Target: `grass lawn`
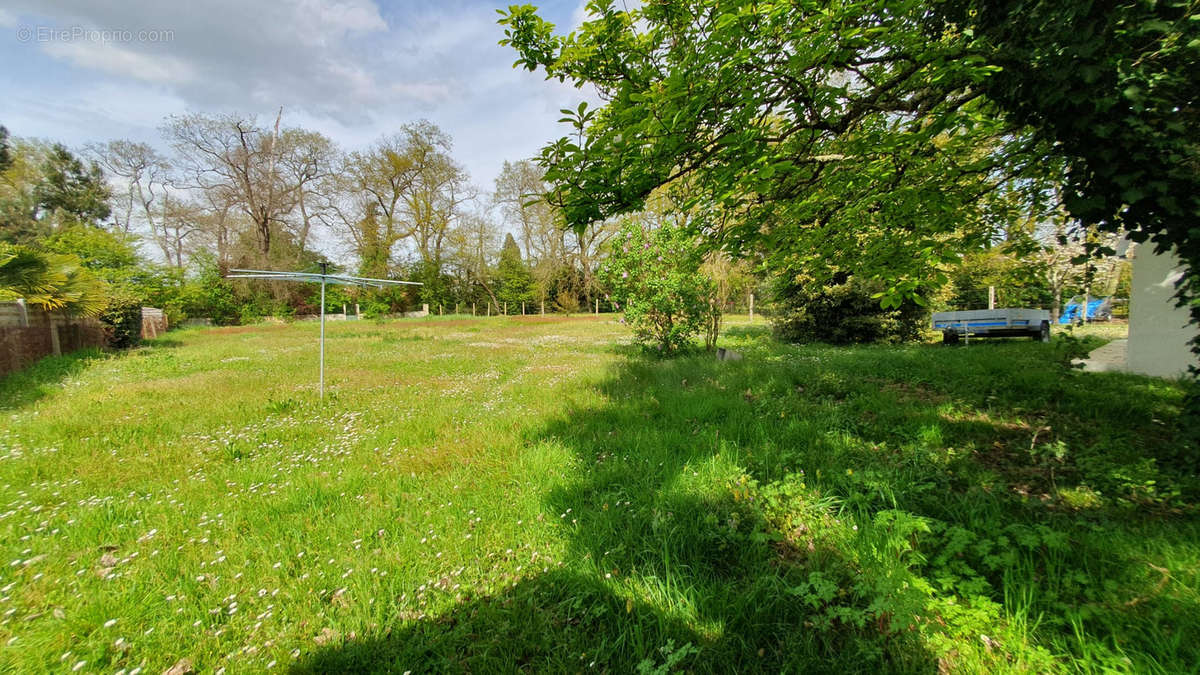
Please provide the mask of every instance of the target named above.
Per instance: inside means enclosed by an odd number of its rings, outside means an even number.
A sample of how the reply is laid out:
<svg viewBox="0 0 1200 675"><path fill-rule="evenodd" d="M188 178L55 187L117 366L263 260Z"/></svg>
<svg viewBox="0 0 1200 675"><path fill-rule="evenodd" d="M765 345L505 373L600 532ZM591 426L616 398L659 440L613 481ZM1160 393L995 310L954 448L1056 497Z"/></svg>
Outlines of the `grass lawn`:
<svg viewBox="0 0 1200 675"><path fill-rule="evenodd" d="M723 364L704 354L661 362L630 347L627 330L607 317L566 320L502 318L330 323L327 400L316 401L315 323L177 331L126 354L55 357L0 382L0 671L159 672L185 659L200 672L279 670L667 672L1196 672L1200 659L1200 528L1195 453L1176 433L1183 390L1177 383L1120 374L1071 372L1059 365L1058 345L1024 341L842 348L780 345L762 326L735 322L721 341L747 358Z"/></svg>

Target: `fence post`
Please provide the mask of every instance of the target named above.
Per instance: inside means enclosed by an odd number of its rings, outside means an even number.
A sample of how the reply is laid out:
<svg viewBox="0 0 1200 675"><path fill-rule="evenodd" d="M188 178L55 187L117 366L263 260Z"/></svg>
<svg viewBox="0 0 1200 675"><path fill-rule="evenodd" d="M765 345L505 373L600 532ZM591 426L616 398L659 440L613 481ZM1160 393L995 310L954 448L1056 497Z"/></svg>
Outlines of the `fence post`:
<svg viewBox="0 0 1200 675"><path fill-rule="evenodd" d="M476 304L474 301L472 304L472 316L476 316Z"/></svg>
<svg viewBox="0 0 1200 675"><path fill-rule="evenodd" d="M52 351L53 355L58 356L62 354L58 330L58 326L56 325L55 318L52 314L47 313L47 317L49 324L49 328Z"/></svg>
<svg viewBox="0 0 1200 675"><path fill-rule="evenodd" d="M749 295L749 320L753 322L754 314L754 294L752 291Z"/></svg>
<svg viewBox="0 0 1200 675"><path fill-rule="evenodd" d="M597 297L595 300L595 315L598 316L599 312L599 300Z"/></svg>
<svg viewBox="0 0 1200 675"><path fill-rule="evenodd" d="M545 305L544 301L545 300L541 301L541 307L540 312L543 317L545 313Z"/></svg>
<svg viewBox="0 0 1200 675"><path fill-rule="evenodd" d="M525 311L525 303L526 302L522 301L521 306L521 312L522 316L524 316L526 312Z"/></svg>

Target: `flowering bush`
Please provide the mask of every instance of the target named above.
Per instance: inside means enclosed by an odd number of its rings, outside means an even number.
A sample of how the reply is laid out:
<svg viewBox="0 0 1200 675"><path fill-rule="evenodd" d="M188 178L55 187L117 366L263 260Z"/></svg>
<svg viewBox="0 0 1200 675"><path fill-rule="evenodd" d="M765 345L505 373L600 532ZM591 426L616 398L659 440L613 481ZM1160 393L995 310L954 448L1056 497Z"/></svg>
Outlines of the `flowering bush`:
<svg viewBox="0 0 1200 675"><path fill-rule="evenodd" d="M626 223L611 244L611 254L600 271L601 282L612 291L612 299L624 308L624 318L631 326L637 341L664 354L672 353L691 345L693 337L705 327L713 312L720 312L719 306L709 301L715 290L713 283L700 272L702 257L694 237L673 225L647 231L640 223L631 221Z"/></svg>

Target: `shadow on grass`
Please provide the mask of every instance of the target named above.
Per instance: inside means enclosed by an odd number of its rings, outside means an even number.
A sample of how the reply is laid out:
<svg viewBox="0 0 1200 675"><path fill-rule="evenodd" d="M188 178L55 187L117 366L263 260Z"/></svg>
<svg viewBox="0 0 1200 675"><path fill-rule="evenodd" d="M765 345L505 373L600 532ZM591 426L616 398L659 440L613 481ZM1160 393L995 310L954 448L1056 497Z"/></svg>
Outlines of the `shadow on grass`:
<svg viewBox="0 0 1200 675"><path fill-rule="evenodd" d="M162 336L144 340L141 344L141 348L146 348L152 350L156 350L177 348L183 346L183 341L170 337L160 337Z"/></svg>
<svg viewBox="0 0 1200 675"><path fill-rule="evenodd" d="M97 348L88 348L57 356L47 356L25 368L0 377L0 410L13 410L31 405L51 393L64 381L82 372L95 362L121 354ZM151 353L183 346L183 341L168 337L157 337L142 342L133 352Z"/></svg>
<svg viewBox="0 0 1200 675"><path fill-rule="evenodd" d="M954 350L937 347L789 348L762 339L760 328L730 336L747 360L722 364L705 355L664 361L630 355L600 388L599 396L530 431L528 442L563 444L574 454L573 478L547 496L547 517L559 521L568 545L567 566L535 576L498 595L466 601L442 616L403 620L378 635L321 650L297 667L302 672L345 670L484 671L516 669L627 672L638 670L849 672L931 672L942 669L1051 671L1070 659L1073 668L1174 672L1200 663L1200 606L1186 574L1198 563L1197 483L1172 432L1183 396L1177 385L1129 376L1068 373L1055 366L1052 345L1004 343Z"/></svg>
<svg viewBox="0 0 1200 675"><path fill-rule="evenodd" d="M11 410L27 406L46 396L65 380L81 372L94 362L106 358L106 354L98 348L90 348L59 356L48 356L25 368L0 377L0 410Z"/></svg>

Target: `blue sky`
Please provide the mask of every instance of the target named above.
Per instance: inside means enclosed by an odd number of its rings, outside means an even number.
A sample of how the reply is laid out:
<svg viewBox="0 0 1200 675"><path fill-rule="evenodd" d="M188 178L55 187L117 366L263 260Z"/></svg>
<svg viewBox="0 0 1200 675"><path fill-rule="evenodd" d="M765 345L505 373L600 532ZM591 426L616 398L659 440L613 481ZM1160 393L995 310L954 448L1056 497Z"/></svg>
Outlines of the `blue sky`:
<svg viewBox="0 0 1200 675"><path fill-rule="evenodd" d="M191 111L256 113L265 125L283 105L285 124L319 130L349 149L361 148L404 123L425 117L453 136L455 157L467 167L477 185L489 192L503 161L532 156L544 143L566 132L557 122L559 110L591 96L538 74L511 68L516 53L496 44L504 35L496 23L498 3L467 1L374 2L370 0L288 0L280 3L245 0L6 0L0 17L0 121L13 135L53 139L74 147L122 137L164 146L157 129L167 115ZM540 3L543 16L565 29L581 20L583 0Z"/></svg>

